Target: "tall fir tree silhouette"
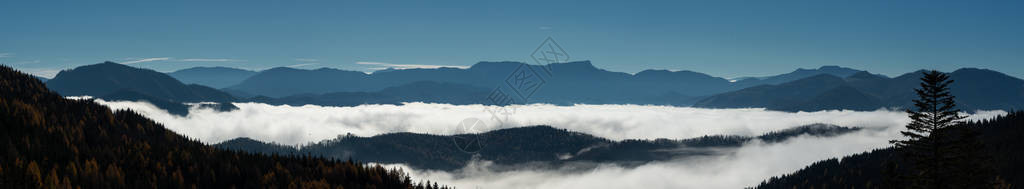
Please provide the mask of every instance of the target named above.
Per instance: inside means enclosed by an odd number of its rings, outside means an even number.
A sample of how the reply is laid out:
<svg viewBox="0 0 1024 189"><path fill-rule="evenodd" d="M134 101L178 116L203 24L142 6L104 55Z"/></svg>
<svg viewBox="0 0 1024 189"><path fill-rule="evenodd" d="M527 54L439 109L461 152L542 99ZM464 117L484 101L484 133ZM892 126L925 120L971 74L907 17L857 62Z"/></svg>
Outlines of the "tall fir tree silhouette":
<svg viewBox="0 0 1024 189"><path fill-rule="evenodd" d="M953 142L944 130L960 122L964 117L960 115L955 103L954 96L950 93L949 86L953 81L945 74L934 70L925 73L921 80L920 88L914 90L920 99L913 100L916 110L906 110L913 121L906 126L907 130L900 133L909 138L905 140L894 140L890 142L903 149L906 159L914 165L915 169L908 175L904 176L910 187L929 188L944 188L949 186L951 173L957 170L950 170L954 148L951 142Z"/></svg>
<svg viewBox="0 0 1024 189"><path fill-rule="evenodd" d="M913 100L916 110L906 110L913 122L906 126L907 130L900 132L909 139L890 141L898 148L902 149L905 159L910 162L913 167L908 175L895 175L903 183L889 183L893 186L920 188L992 188L993 171L986 161L990 159L984 150L984 144L977 138L979 134L974 129L961 124L965 117L960 115L949 87L953 81L945 74L934 70L925 73L921 80L920 88L914 90L920 99Z"/></svg>

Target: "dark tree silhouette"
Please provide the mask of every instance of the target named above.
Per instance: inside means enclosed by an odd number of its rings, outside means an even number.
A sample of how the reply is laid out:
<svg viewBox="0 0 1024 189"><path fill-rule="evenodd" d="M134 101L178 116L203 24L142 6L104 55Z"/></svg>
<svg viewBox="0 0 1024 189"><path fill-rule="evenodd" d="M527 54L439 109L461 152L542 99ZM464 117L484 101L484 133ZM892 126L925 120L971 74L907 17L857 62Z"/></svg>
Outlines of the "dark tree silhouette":
<svg viewBox="0 0 1024 189"><path fill-rule="evenodd" d="M350 160L346 161L317 157L293 155L265 155L218 149L168 130L161 125L132 111L115 110L88 100L67 99L51 91L40 80L5 66L0 66L0 188L262 188L414 188L413 183L406 173L399 169L388 169L378 165L370 165ZM427 189L448 188L435 183Z"/></svg>
<svg viewBox="0 0 1024 189"><path fill-rule="evenodd" d="M935 71L924 73L920 89L915 90L920 99L914 101L917 111L907 111L912 121L902 133L909 139L891 141L895 146L841 158L820 161L794 173L771 178L760 184L756 188L1013 188L1024 184L1024 154L1019 152L1024 146L1024 111L1012 111L1006 115L987 120L963 122L956 107L953 95L949 91L949 86L952 81L945 74Z"/></svg>
<svg viewBox="0 0 1024 189"><path fill-rule="evenodd" d="M978 133L978 143L983 143L984 147L974 147L974 152L968 151L956 152L968 154L981 152L962 159L971 161L975 165L959 163L965 161L951 161L963 167L955 167L954 175L946 188L1019 188L1024 185L1024 159L1024 153L1020 153L1020 149L1024 149L1024 111L1013 111L1005 115L986 120L977 120L969 121L952 126L949 130L951 136L961 136L963 132L969 131ZM903 152L904 148L888 147L841 158L835 158L816 162L796 172L767 179L755 188L777 188L781 189L804 188L910 188L909 182L904 185L904 181L889 175L910 175L916 168L912 163L904 158ZM992 161L985 161L988 157ZM991 166L991 170L984 169ZM984 173L994 170L996 172Z"/></svg>
<svg viewBox="0 0 1024 189"><path fill-rule="evenodd" d="M916 110L906 110L913 122L906 126L907 130L900 132L909 139L905 140L895 140L891 141L898 148L902 148L906 158L916 166L916 170L906 177L913 187L938 188L947 186L948 173L954 170L948 170L949 155L951 150L950 141L940 130L944 129L959 122L963 117L959 115L959 110L955 108L954 96L950 94L948 86L953 82L946 74L934 70L926 73L921 79L920 88L914 90L920 99L913 100Z"/></svg>
<svg viewBox="0 0 1024 189"><path fill-rule="evenodd" d="M926 73L921 79L920 88L914 90L920 99L913 100L916 110L906 110L913 122L906 126L907 130L900 132L909 139L891 141L896 147L900 149L906 160L912 164L914 169L907 175L888 175L899 182L889 182L895 186L900 186L928 188L965 188L975 186L987 186L991 171L982 161L986 159L980 150L984 147L977 139L977 133L970 129L952 128L955 125L960 124L964 118L956 107L955 98L950 92L949 85L954 82L945 74L934 70ZM952 133L953 129L962 130Z"/></svg>

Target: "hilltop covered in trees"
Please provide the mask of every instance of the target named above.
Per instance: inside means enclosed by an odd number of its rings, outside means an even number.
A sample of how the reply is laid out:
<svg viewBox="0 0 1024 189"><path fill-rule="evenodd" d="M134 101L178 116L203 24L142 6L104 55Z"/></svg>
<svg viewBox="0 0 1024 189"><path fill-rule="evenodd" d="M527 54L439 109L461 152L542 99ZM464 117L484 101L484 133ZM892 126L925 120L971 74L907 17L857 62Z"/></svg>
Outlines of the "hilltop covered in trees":
<svg viewBox="0 0 1024 189"><path fill-rule="evenodd" d="M900 150L893 148L886 148L841 158L836 158L820 161L796 172L778 177L770 178L756 188L887 188L888 183L893 181L886 176L896 174L886 173L886 169L891 169L890 172L909 172L909 165L904 159ZM980 132L979 138L985 144L984 151L992 157L990 166L996 168L996 174L1004 184L1008 184L1012 186L1024 186L1024 174L1019 170L1024 170L1024 154L1019 150L1024 149L1024 111L1017 111L989 120L968 122L954 126L959 129L970 129ZM888 163L890 167L886 167Z"/></svg>
<svg viewBox="0 0 1024 189"><path fill-rule="evenodd" d="M454 170L466 166L474 158L491 161L497 164L508 165L543 162L555 165L577 162L595 162L618 163L622 165L636 165L648 162L716 155L729 152L753 140L760 140L769 143L782 142L789 139L802 136L830 137L858 131L861 129L822 124L813 124L768 133L758 136L716 135L677 140L671 139L640 140L636 139L615 141L583 133L554 128L549 126L536 126L502 129L476 134L454 135L459 137L477 139L482 148L476 149L460 149L454 143L452 136L410 133L390 133L370 137L344 136L300 147L288 146L262 142L246 138L240 138L223 142L214 146L227 149L273 154L285 154L314 155L340 159L357 158L362 160L383 163L402 163L418 169Z"/></svg>
<svg viewBox="0 0 1024 189"><path fill-rule="evenodd" d="M954 81L946 74L934 70L925 73L921 80L920 88L915 89L918 99L912 101L917 109L907 111L912 122L906 126L907 130L901 132L907 139L889 141L896 146L844 158L842 160L832 159L816 163L793 174L772 178L767 182L761 184L758 188L1009 188L1022 185L1021 161L1024 156L1018 151L1023 148L1021 140L1024 135L1024 112L1018 111L989 120L964 122L950 89Z"/></svg>
<svg viewBox="0 0 1024 189"><path fill-rule="evenodd" d="M310 157L267 155L221 150L169 131L159 124L131 111L115 111L88 100L70 100L48 90L44 84L35 78L5 66L0 67L0 143L3 147L0 157L0 186L16 188L178 188L195 187L226 188L254 188L258 187L285 188L439 188L438 184L413 182L402 170L395 170L353 162Z"/></svg>

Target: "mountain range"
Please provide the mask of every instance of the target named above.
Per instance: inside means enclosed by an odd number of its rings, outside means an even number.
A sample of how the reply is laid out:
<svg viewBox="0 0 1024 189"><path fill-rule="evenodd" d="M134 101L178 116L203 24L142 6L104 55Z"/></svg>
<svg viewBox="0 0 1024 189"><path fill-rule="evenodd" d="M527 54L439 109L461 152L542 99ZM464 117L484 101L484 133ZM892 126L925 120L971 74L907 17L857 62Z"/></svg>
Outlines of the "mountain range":
<svg viewBox="0 0 1024 189"><path fill-rule="evenodd" d="M97 96L104 96L122 90L129 90L155 97L169 100L185 102L228 102L236 100L232 95L210 87L194 84L185 84L166 74L147 69L136 68L112 62L105 62L98 64L82 66L74 69L61 71L52 79L46 82L49 88L65 96L80 96L84 95Z"/></svg>
<svg viewBox="0 0 1024 189"><path fill-rule="evenodd" d="M391 104L398 105L404 102L440 102L459 105L474 104L487 104L486 96L490 92L485 89L464 84L446 83L440 83L432 81L418 81L402 85L385 88L381 90L373 92L336 92L321 94L304 94L275 98L260 96L250 98L245 101L265 103L275 105L286 105L299 106L308 104L312 104L324 106L355 106L363 104Z"/></svg>
<svg viewBox="0 0 1024 189"><path fill-rule="evenodd" d="M186 84L197 84L217 88L222 88L237 84L253 75L257 74L257 72L248 70L225 67L194 67L167 73L167 74Z"/></svg>
<svg viewBox="0 0 1024 189"><path fill-rule="evenodd" d="M186 115L189 108L182 103L188 102L212 102L219 103L218 109L227 110L238 109L229 103L239 100L229 94L213 88L196 84L185 84L166 74L147 69L136 68L112 62L103 63L78 67L74 69L61 71L52 79L46 81L46 87L64 96L91 96L109 100L147 101L173 114Z"/></svg>
<svg viewBox="0 0 1024 189"><path fill-rule="evenodd" d="M392 69L370 73L325 68L310 70L281 67L256 72L224 67L197 67L172 72L168 74L108 62L62 71L54 78L46 82L48 87L66 96L88 95L113 100L147 100L178 115L187 114L186 102L221 102L221 109L228 110L234 109L229 102L258 102L280 105L298 105L353 106L363 104L397 104L414 101L457 104L546 103L560 105L585 104L643 104L704 107L709 108L761 108L784 111L812 111L837 109L860 110L908 107L922 71L908 73L892 78L855 69L827 65L816 69L798 69L789 73L764 77L749 77L731 81L726 79L692 71L646 70L633 74L603 70L595 67L588 61L580 61L542 66L513 62L480 62L468 68L406 69ZM963 68L950 73L954 80L953 91L964 110L993 109L1019 109L1024 107L1024 81L992 70L969 68ZM516 88L517 78L525 77L530 87ZM203 85L227 86L219 90ZM494 100L504 97L510 101Z"/></svg>
<svg viewBox="0 0 1024 189"><path fill-rule="evenodd" d="M406 188L414 184L400 172L339 159L354 158L364 161L387 163L404 163L417 168L454 170L477 158L505 165L539 162L555 166L572 163L607 162L630 165L659 160L717 155L748 141L783 142L795 136L807 135L829 137L854 132L859 129L824 125L812 125L755 136L710 136L688 139L629 140L614 141L581 133L544 126L503 129L485 133L448 136L410 133L392 133L366 137L348 135L300 147L286 146L240 138L209 146L173 133L156 123L128 110L115 111L87 100L71 100L60 96L88 95L103 98L150 101L180 110L182 102L210 102L261 101L280 104L331 103L342 105L412 101L460 102L471 103L484 99L477 97L494 89L448 80L419 80L382 87L368 87L362 92L299 93L280 97L257 96L250 98L238 98L220 90L196 84L185 84L163 73L108 62L63 71L46 83L7 67L0 67L0 116L5 132L0 132L0 142L7 141L6 156L0 156L0 174L2 185L27 187L75 185L100 188L145 187L147 183L158 183L163 186L275 186L289 183L337 185L358 188L374 185ZM823 67L829 73L809 74L799 71L772 77L746 78L725 85L740 87L709 95L696 102L695 106L718 108L759 107L787 111L808 111L828 109L868 110L889 107L908 107L923 70L891 78L867 72ZM885 182L880 173L886 162L900 162L898 149L886 148L843 158L821 161L799 171L766 180L758 188L784 188L873 187ZM951 86L959 107L966 109L1019 109L1024 101L1024 81L992 70L964 68L949 73L954 82ZM989 120L964 123L955 128L978 130L1003 182L1019 186L1024 178L1019 172L1021 128L1024 112L1017 111ZM686 75L696 75L685 71L648 71L619 81L621 74L600 70L595 73L564 71L574 66L552 68L577 82L598 78L642 85L647 88L669 85ZM479 147L471 149L458 148L455 138L476 138ZM420 76L469 69L414 69ZM672 94L662 100L686 95L675 90L658 89ZM364 75L407 73L400 69ZM610 100L607 96L594 95L592 99ZM341 174L342 170L352 170L358 174ZM499 69L491 65L474 65L483 68ZM331 99L343 100L336 102L316 102ZM706 83L720 83L712 77ZM479 156L472 155L465 150L475 151Z"/></svg>
<svg viewBox="0 0 1024 189"><path fill-rule="evenodd" d="M702 73L689 71L647 70L634 74L604 70L595 67L588 61L556 63L546 67L515 62L480 62L466 69L449 68L427 69L411 69L391 70L384 72L367 73L326 68L307 70L282 67L265 70L225 90L260 96L281 97L300 94L321 94L335 92L373 92L389 87L420 81L429 81L462 84L483 88L489 91L495 88L509 88L504 85L516 69L521 69L542 79L540 87L527 101L557 104L574 104L578 103L599 104L629 103L634 104L690 105L700 97L762 84L774 84L789 81L816 74L835 74L843 77L858 71L852 69L833 66L826 66L819 69L802 69L782 75L731 82L723 78L710 76ZM545 69L552 70L550 75L543 71Z"/></svg>
<svg viewBox="0 0 1024 189"><path fill-rule="evenodd" d="M776 85L762 85L725 93L714 95L697 102L694 106L710 108L731 108L762 107L770 110L793 111L812 111L836 109L863 110L873 110L881 108L899 108L912 106L912 99L917 96L913 89L917 87L923 71L918 71L892 78L888 78L864 72L859 72L844 78L831 75L822 74ZM995 109L1009 110L1024 107L1024 81L992 70L969 68L962 68L948 74L954 82L950 86L952 95L956 96L958 106L964 110Z"/></svg>

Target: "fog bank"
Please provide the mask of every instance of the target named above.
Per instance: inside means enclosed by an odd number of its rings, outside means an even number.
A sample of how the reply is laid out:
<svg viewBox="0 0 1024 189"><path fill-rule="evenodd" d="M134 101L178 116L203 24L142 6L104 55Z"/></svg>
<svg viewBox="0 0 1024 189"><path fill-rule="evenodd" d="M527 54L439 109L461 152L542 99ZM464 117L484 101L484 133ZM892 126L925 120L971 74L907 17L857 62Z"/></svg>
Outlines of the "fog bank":
<svg viewBox="0 0 1024 189"><path fill-rule="evenodd" d="M719 134L752 135L813 123L825 123L852 127L883 128L904 125L910 121L903 112L882 110L866 112L848 111L828 111L789 113L759 109L711 109L663 106L635 105L586 105L560 106L541 104L518 106L513 113L505 114L492 114L485 110L494 106L420 103L409 103L402 105L364 105L352 107L329 107L310 105L303 106L271 105L259 103L233 103L240 109L228 112L221 112L193 105L188 116L183 117L170 114L146 102L108 101L98 99L95 101L115 109L132 109L164 125L175 132L192 137L208 143L215 143L239 137L248 137L264 141L272 141L283 144L300 144L319 141L350 133L361 137L393 132L406 132L440 134L454 134L461 132L456 128L463 119L472 118L483 120L487 127L475 128L479 131L534 125L548 125L616 140L668 138L677 139ZM980 111L982 117L1006 113L1001 111Z"/></svg>

